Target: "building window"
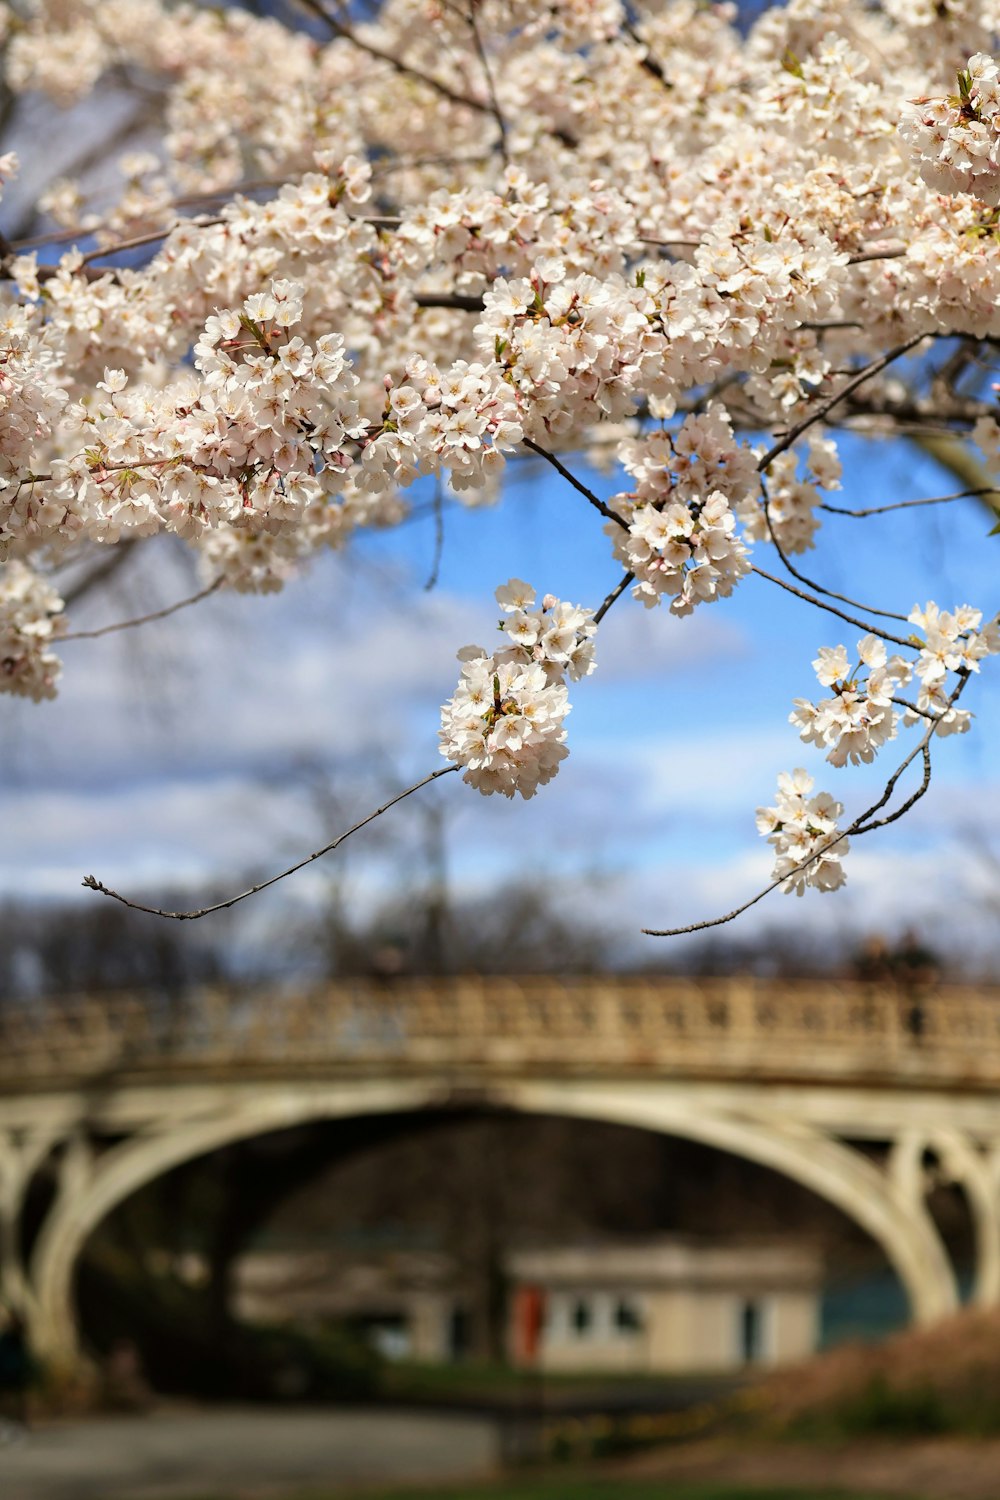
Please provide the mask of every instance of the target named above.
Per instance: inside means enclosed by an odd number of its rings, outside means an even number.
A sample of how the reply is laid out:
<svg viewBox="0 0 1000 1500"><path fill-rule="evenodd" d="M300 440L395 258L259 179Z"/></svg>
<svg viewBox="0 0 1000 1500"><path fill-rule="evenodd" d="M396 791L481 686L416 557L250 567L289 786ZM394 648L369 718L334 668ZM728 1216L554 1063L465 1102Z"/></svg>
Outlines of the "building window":
<svg viewBox="0 0 1000 1500"><path fill-rule="evenodd" d="M615 1303L613 1323L617 1334L627 1336L633 1336L642 1332L643 1324L641 1311L634 1301L622 1298Z"/></svg>
<svg viewBox="0 0 1000 1500"><path fill-rule="evenodd" d="M592 1308L588 1299L581 1297L574 1300L571 1310L570 1322L573 1333L576 1337L586 1337L592 1328L593 1318Z"/></svg>
<svg viewBox="0 0 1000 1500"><path fill-rule="evenodd" d="M745 1300L740 1307L740 1324L739 1328L740 1356L743 1363L750 1364L758 1363L764 1358L763 1315L762 1303L757 1300Z"/></svg>

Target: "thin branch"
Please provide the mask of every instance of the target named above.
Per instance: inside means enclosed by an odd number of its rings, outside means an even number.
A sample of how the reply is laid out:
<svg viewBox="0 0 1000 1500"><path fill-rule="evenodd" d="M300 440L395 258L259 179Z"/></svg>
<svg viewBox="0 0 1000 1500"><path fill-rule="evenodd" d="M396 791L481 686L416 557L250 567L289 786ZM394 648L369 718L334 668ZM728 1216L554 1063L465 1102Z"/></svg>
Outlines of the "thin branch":
<svg viewBox="0 0 1000 1500"><path fill-rule="evenodd" d="M425 167L442 166L454 166L482 164L489 162L492 155L491 150L463 154L447 153L409 158L395 158L383 164L376 164L372 171L372 182L377 181L400 172L418 170Z"/></svg>
<svg viewBox="0 0 1000 1500"><path fill-rule="evenodd" d="M847 264L859 264L874 261L899 258L907 254L907 247L903 245L896 245L883 249L875 249L859 252L850 256Z"/></svg>
<svg viewBox="0 0 1000 1500"><path fill-rule="evenodd" d="M770 501L765 478L762 474L761 479L764 515L770 538L782 563L790 575L800 583L827 597L872 614L906 623L908 622L908 616L866 604L827 588L804 575L793 566L777 536L770 513Z"/></svg>
<svg viewBox="0 0 1000 1500"><path fill-rule="evenodd" d="M856 330L865 327L862 323L850 320L827 320L825 321L803 321L797 326L803 329L815 331Z"/></svg>
<svg viewBox="0 0 1000 1500"><path fill-rule="evenodd" d="M523 438L523 446L539 455L552 465L569 484L588 500L605 518L614 522L627 531L628 523L571 473L553 453L528 438Z"/></svg>
<svg viewBox="0 0 1000 1500"><path fill-rule="evenodd" d="M71 641L93 639L163 619L200 602L216 592L225 581L221 575L204 588L192 595L163 608L141 616L114 623L92 630L75 632L63 635L58 638L60 644Z"/></svg>
<svg viewBox="0 0 1000 1500"><path fill-rule="evenodd" d="M641 935L657 937L675 937L705 930L724 925L740 916L782 885L791 876L783 876L774 880L744 903L719 917L704 920L673 929L640 929ZM802 862L791 875L807 867L833 845L831 844Z"/></svg>
<svg viewBox="0 0 1000 1500"><path fill-rule="evenodd" d="M165 239L181 224L190 225L197 228L215 227L225 221L216 217L209 219L180 219L168 227L137 236L106 246L101 246L82 254L81 263L86 265L95 260L108 257L117 253L152 244Z"/></svg>
<svg viewBox="0 0 1000 1500"><path fill-rule="evenodd" d="M56 585L66 607L72 606L93 589L108 581L124 564L137 543L135 538L121 541L96 563L94 567L77 579L65 590Z"/></svg>
<svg viewBox="0 0 1000 1500"><path fill-rule="evenodd" d="M892 813L864 825L855 831L856 837L872 831L887 826L902 817L926 794L931 782L932 767L929 744L925 741L918 746L923 760L923 777L919 786L904 803Z"/></svg>
<svg viewBox="0 0 1000 1500"><path fill-rule="evenodd" d="M452 89L446 84L421 70L403 62L391 53L360 38L353 29L334 15L318 0L298 0L307 10L327 25L335 35L375 59L386 63L402 76L414 78L453 104L471 109L481 113L493 114L490 106L483 101Z"/></svg>
<svg viewBox="0 0 1000 1500"><path fill-rule="evenodd" d="M816 608L823 610L868 633L874 634L885 640L909 649L913 648L914 642L897 636L873 624L863 621L840 610L820 598L808 594L781 578L769 573L754 564L750 571L789 592Z"/></svg>
<svg viewBox="0 0 1000 1500"><path fill-rule="evenodd" d="M483 297L458 293L436 292L416 293L414 300L418 307L451 309L472 312L482 312L484 308Z"/></svg>
<svg viewBox="0 0 1000 1500"><path fill-rule="evenodd" d="M195 920L218 911L228 909L275 884L334 850L348 838L368 825L403 800L430 783L458 769L457 765L449 765L435 771L396 795L327 844L289 867L230 898L202 908L183 911L172 911L136 902L111 889L91 874L82 880L83 886L101 893L131 909L174 920Z"/></svg>
<svg viewBox="0 0 1000 1500"><path fill-rule="evenodd" d="M640 35L631 16L627 15L620 29L640 49L641 55L636 59L639 64L650 76L654 78L668 91L673 91L674 85L667 75L663 66Z"/></svg>
<svg viewBox="0 0 1000 1500"><path fill-rule="evenodd" d="M966 498L980 497L988 495L1000 495L1000 487L992 486L982 486L968 489L948 495L913 499L889 503L881 506L857 509L853 509L822 503L817 507L823 511L848 517L863 518L903 509L947 503Z"/></svg>
<svg viewBox="0 0 1000 1500"><path fill-rule="evenodd" d="M925 709L921 709L918 705L907 699L893 695L890 701L895 705L903 708L910 712L927 720L936 720L939 716L938 714Z"/></svg>
<svg viewBox="0 0 1000 1500"><path fill-rule="evenodd" d="M629 571L624 574L622 578L612 591L608 594L600 606L594 614L594 623L599 624L613 605L633 580L635 576L633 572Z"/></svg>
<svg viewBox="0 0 1000 1500"><path fill-rule="evenodd" d="M499 150L505 165L510 165L510 156L508 146L508 128L497 98L494 78L475 15L475 0L470 0L468 13L462 13L471 30L476 51L484 76L493 114L497 124L499 133Z"/></svg>
<svg viewBox="0 0 1000 1500"><path fill-rule="evenodd" d="M681 238L663 239L645 236L638 237L640 243L660 248L691 248L696 249L700 247L702 241Z"/></svg>
<svg viewBox="0 0 1000 1500"><path fill-rule="evenodd" d="M435 477L433 512L435 526L434 549L431 571L424 585L424 592L430 592L436 587L439 578L444 546L444 530L443 499L440 472Z"/></svg>
<svg viewBox="0 0 1000 1500"><path fill-rule="evenodd" d="M847 838L862 835L892 823L905 814L929 789L931 778L930 740L936 730L936 719L929 726L920 740L894 771L879 798L835 838L797 865L793 871L774 880L747 901L720 917L705 920L674 929L640 929L644 935L662 937L685 935L723 925L735 919L799 873L807 869L831 849ZM900 778L919 754L922 758L924 770L920 785L898 809L881 819L873 818L889 801ZM969 673L960 671L960 680L947 701L945 712L953 705L964 689Z"/></svg>
<svg viewBox="0 0 1000 1500"><path fill-rule="evenodd" d="M248 179L235 183L228 187L204 192L176 196L169 200L168 207L175 209L194 207L231 199L245 194L277 190L285 184L287 178L270 178ZM26 253L36 249L69 243L88 238L111 227L106 220L88 226L79 225L70 228L45 232L10 242L10 250L19 253ZM182 218L177 222L190 222Z"/></svg>
<svg viewBox="0 0 1000 1500"><path fill-rule="evenodd" d="M89 282L96 282L106 277L113 284L120 284L120 278L117 269L80 264L72 273ZM37 268L37 279L40 284L54 279L61 273L62 267L58 265L44 265ZM0 268L0 276L8 280L13 279L12 271L5 262Z"/></svg>
<svg viewBox="0 0 1000 1500"><path fill-rule="evenodd" d="M865 382L922 342L926 335L921 333L896 346L864 367L838 391L821 403L811 414L792 426L774 446L763 455L758 464L758 471L764 473L776 457L789 448L803 432L825 417L830 410Z"/></svg>

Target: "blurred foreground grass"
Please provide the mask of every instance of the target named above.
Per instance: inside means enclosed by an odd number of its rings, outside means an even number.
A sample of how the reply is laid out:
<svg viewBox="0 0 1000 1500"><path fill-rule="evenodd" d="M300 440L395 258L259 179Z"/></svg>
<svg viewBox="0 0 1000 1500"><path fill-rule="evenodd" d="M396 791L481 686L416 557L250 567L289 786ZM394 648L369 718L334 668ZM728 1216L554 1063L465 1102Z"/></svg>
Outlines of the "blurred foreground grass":
<svg viewBox="0 0 1000 1500"><path fill-rule="evenodd" d="M556 1476L513 1477L505 1481L465 1485L461 1487L348 1491L307 1491L288 1495L287 1500L905 1500L905 1497L810 1487L734 1486L730 1484L677 1484L672 1481L632 1481L619 1476L596 1479L567 1472ZM199 1497L199 1500L222 1500L222 1497ZM908 1500L922 1500L915 1495Z"/></svg>
<svg viewBox="0 0 1000 1500"><path fill-rule="evenodd" d="M503 1484L435 1492L433 1500L889 1500L884 1496L826 1489L735 1487L728 1485L677 1485L670 1481L630 1482L618 1477L590 1481L565 1475L549 1479L513 1480ZM394 1490L365 1495L364 1500L418 1500L417 1492ZM424 1500L431 1500L425 1489Z"/></svg>

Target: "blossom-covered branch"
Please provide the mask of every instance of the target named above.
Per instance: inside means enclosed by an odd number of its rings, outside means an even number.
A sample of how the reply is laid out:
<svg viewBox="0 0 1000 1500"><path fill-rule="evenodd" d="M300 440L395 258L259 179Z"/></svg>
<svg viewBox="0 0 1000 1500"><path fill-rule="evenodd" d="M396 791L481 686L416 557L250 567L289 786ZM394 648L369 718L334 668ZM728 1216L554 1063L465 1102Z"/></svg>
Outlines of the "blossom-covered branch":
<svg viewBox="0 0 1000 1500"><path fill-rule="evenodd" d="M238 8L148 0L40 0L0 19L5 87L74 105L110 75L154 79L161 101L155 150L126 152L113 190L66 178L39 186L40 222L0 249L0 689L42 700L59 690L58 642L104 632L70 630L58 579L109 576L93 560L168 534L193 552L204 588L274 593L321 552L419 515L432 494L438 564L448 505L474 510L501 497L509 464L540 458L565 485L565 544L593 526L620 579L595 611L512 580L499 586L500 643L464 648L460 681L442 711L440 750L476 791L529 798L563 768L571 683L594 670L599 629L612 604L684 618L706 607L735 609L751 573L795 596L821 622L832 617L862 634L857 646L815 643L820 700L797 699L792 725L830 764L869 763L899 734L922 732L928 778L930 739L970 727L955 691L997 647L990 602L902 611L848 582L837 592L803 555L822 550L828 513L867 520L982 495L1000 472L1000 83L991 10L974 0L914 8L898 0L788 0L739 33L723 7L600 1L386 0L365 20L336 0L304 0L302 28ZM807 771L783 785L771 829L785 889L835 889L843 872L832 794L812 794ZM958 494L899 497L874 485L870 452L901 435L983 457ZM18 171L11 154L0 155L0 188ZM878 800L854 831L883 826Z"/></svg>

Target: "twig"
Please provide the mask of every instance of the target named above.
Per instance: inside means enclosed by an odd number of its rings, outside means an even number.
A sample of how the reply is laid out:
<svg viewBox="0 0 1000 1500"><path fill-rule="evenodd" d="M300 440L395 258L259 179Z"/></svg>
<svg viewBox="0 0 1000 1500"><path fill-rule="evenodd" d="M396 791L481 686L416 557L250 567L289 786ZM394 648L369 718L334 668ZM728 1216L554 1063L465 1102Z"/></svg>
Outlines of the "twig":
<svg viewBox="0 0 1000 1500"><path fill-rule="evenodd" d="M797 874L808 868L830 850L847 838L862 835L892 823L905 814L929 789L931 778L930 740L936 729L936 718L919 741L892 774L879 798L834 839L801 862L790 872L774 880L744 903L720 917L705 920L674 929L640 929L644 935L662 937L681 936L726 924L742 914ZM888 802L900 778L919 754L922 758L924 770L921 782L915 792L894 812L881 819L875 819L874 815ZM947 702L947 709L953 705L963 690L968 678L968 672L960 672L960 680Z"/></svg>
<svg viewBox="0 0 1000 1500"><path fill-rule="evenodd" d="M410 171L433 166L452 166L482 164L490 160L492 152L488 151L461 154L449 153L408 158L402 157L393 159L383 164L376 164L372 171L372 182L402 171Z"/></svg>
<svg viewBox="0 0 1000 1500"><path fill-rule="evenodd" d="M469 10L463 15L471 30L477 55L481 66L491 104L491 108L499 131L499 151L505 165L511 164L508 146L508 128L497 98L494 79L475 15L475 0L469 0Z"/></svg>
<svg viewBox="0 0 1000 1500"><path fill-rule="evenodd" d="M893 695L890 701L895 705L901 707L914 714L928 720L936 720L939 716L938 714L925 709L921 709L918 705L904 698Z"/></svg>
<svg viewBox="0 0 1000 1500"><path fill-rule="evenodd" d="M800 583L827 597L879 616L907 623L907 616L866 604L827 588L804 575L793 566L777 536L770 513L770 500L765 479L762 474L761 479L764 515L770 538L782 563L790 575Z"/></svg>
<svg viewBox="0 0 1000 1500"><path fill-rule="evenodd" d="M627 531L629 524L587 487L580 482L561 462L555 455L530 439L522 438L523 446L541 456L555 468L565 480L582 495L607 519L614 522Z"/></svg>
<svg viewBox="0 0 1000 1500"><path fill-rule="evenodd" d="M638 63L649 75L657 80L667 91L673 91L674 85L667 75L663 66L649 48L637 30L634 19L627 13L620 30L641 50L641 54L637 59Z"/></svg>
<svg viewBox="0 0 1000 1500"><path fill-rule="evenodd" d="M614 589L607 596L594 614L594 623L599 624L603 619L608 611L622 594L635 577L633 572L627 571Z"/></svg>
<svg viewBox="0 0 1000 1500"><path fill-rule="evenodd" d="M821 599L806 593L783 579L769 573L756 565L752 565L751 571L766 580L775 584L815 607L825 611L866 632L874 634L887 641L912 649L914 644L912 640L906 640L876 626L848 614Z"/></svg>
<svg viewBox="0 0 1000 1500"><path fill-rule="evenodd" d="M123 566L132 550L138 545L135 538L123 540L108 550L107 554L99 560L91 570L78 578L65 590L56 583L65 606L71 607L94 588L104 583L116 573Z"/></svg>
<svg viewBox="0 0 1000 1500"><path fill-rule="evenodd" d="M776 457L789 448L803 432L820 420L835 406L847 397L863 383L922 342L926 335L921 333L896 346L864 367L838 391L821 403L811 414L792 426L774 446L763 455L758 464L758 471L764 473Z"/></svg>
<svg viewBox="0 0 1000 1500"><path fill-rule="evenodd" d="M988 495L1000 495L1000 487L983 486L968 489L949 495L913 499L889 503L881 506L857 509L853 509L822 503L817 507L827 512L848 517L861 518L878 515L897 510L952 502L957 500Z"/></svg>
<svg viewBox="0 0 1000 1500"><path fill-rule="evenodd" d="M898 245L883 249L875 249L859 252L850 256L847 264L859 264L874 261L899 258L907 254L907 246Z"/></svg>
<svg viewBox="0 0 1000 1500"><path fill-rule="evenodd" d="M108 257L120 252L142 247L166 239L181 223L198 228L214 227L224 222L220 217L209 219L180 219L168 227L131 238L111 245L98 247L81 255L81 263L86 265L95 260Z"/></svg>
<svg viewBox="0 0 1000 1500"><path fill-rule="evenodd" d="M850 329L855 330L863 328L864 324L851 320L829 320L825 321L802 321L797 327L812 331L829 331Z"/></svg>
<svg viewBox="0 0 1000 1500"><path fill-rule="evenodd" d="M145 615L114 623L93 630L73 632L58 637L59 643L99 638L105 635L140 626L166 618L190 606L197 604L214 593L222 586L224 580L221 574L202 590L173 604Z"/></svg>
<svg viewBox="0 0 1000 1500"><path fill-rule="evenodd" d="M149 914L180 921L195 920L218 911L228 909L275 884L334 850L349 837L362 829L410 795L437 779L459 769L455 764L437 770L393 797L327 844L289 867L230 898L202 908L184 911L172 911L136 902L111 889L91 874L82 880L83 886L105 895L129 908Z"/></svg>
<svg viewBox="0 0 1000 1500"><path fill-rule="evenodd" d="M435 478L433 506L433 514L435 526L434 547L431 571L424 585L424 592L430 592L436 587L439 578L444 544L444 525L442 487L439 473Z"/></svg>
<svg viewBox="0 0 1000 1500"><path fill-rule="evenodd" d="M414 299L418 307L452 309L473 312L482 312L484 308L483 297L458 293L430 292L416 294Z"/></svg>
<svg viewBox="0 0 1000 1500"><path fill-rule="evenodd" d="M387 64L402 76L409 76L419 81L452 103L483 113L493 114L490 106L483 101L451 89L448 85L419 69L405 63L389 52L360 38L352 28L330 13L320 0L298 0L306 9L326 24L337 37L348 42L368 55Z"/></svg>

